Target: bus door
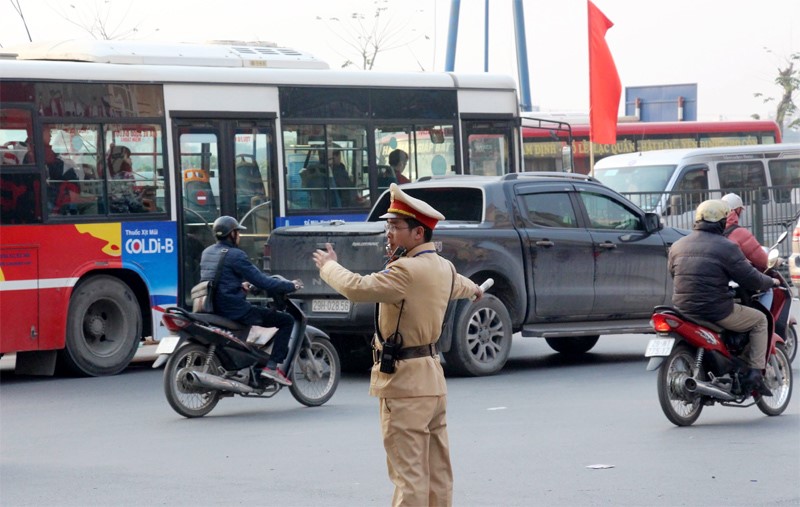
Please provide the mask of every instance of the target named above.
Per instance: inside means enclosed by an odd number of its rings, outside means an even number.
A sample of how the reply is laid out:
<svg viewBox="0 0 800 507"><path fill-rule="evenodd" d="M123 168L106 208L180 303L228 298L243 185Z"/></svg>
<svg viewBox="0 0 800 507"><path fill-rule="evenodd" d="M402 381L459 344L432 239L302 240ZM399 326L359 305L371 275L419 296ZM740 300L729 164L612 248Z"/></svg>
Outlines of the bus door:
<svg viewBox="0 0 800 507"><path fill-rule="evenodd" d="M464 171L469 174L496 176L518 171L517 163L518 159L517 154L518 148L517 137L513 134L518 130L514 119L481 119L462 120L463 129Z"/></svg>
<svg viewBox="0 0 800 507"><path fill-rule="evenodd" d="M269 118L244 119L234 118L207 118L175 119L175 153L182 192L182 204L178 212L183 261L181 268L183 300L187 306L191 306L190 288L200 281L200 261L202 250L216 241L210 229L215 219L222 215L234 216L247 230L242 232L240 246L257 266L262 267L264 246L273 226L275 209L278 177L275 151L274 116Z"/></svg>

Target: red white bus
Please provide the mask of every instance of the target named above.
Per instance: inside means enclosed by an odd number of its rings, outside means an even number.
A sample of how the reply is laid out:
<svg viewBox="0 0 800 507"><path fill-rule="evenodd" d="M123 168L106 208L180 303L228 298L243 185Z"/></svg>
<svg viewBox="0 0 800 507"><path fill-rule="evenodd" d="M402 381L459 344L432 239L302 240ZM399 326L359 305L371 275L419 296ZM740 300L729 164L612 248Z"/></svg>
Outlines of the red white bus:
<svg viewBox="0 0 800 507"><path fill-rule="evenodd" d="M18 55L0 54L0 353L16 353L17 372L51 374L58 360L80 375L105 375L120 372L133 357L142 338L166 335L159 318L168 306L190 306L190 288L199 281L199 255L214 239L209 225L220 215L234 215L247 229L240 244L256 265L263 266L265 241L274 227L333 219L362 220L389 183L382 181L392 149L407 151L406 175L412 179L439 174L469 172L476 161L484 162L489 145L507 150L498 174L517 171L521 163L521 134L516 84L508 76L336 71L307 54L282 48L183 44L169 45L127 41L74 41L18 49ZM337 151L343 164L341 181L328 160Z"/></svg>
<svg viewBox="0 0 800 507"><path fill-rule="evenodd" d="M617 126L617 144L611 145L593 143L595 161L607 156L625 153L666 149L717 147L781 143L780 127L773 121L753 120L741 121L698 122L693 121L673 122L620 122ZM568 132L564 130L555 130L523 128L524 164L526 171L563 171L562 159L563 149L568 144ZM573 124L572 129L572 147L574 172L589 174L589 124Z"/></svg>

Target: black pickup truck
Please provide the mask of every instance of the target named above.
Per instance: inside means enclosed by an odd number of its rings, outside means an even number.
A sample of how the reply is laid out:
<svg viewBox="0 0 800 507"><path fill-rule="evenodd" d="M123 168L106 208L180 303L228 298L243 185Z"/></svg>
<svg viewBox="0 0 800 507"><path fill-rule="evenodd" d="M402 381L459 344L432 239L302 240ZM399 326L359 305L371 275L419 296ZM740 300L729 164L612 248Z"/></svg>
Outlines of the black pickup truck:
<svg viewBox="0 0 800 507"><path fill-rule="evenodd" d="M439 253L453 262L459 272L479 283L493 277L494 285L479 302L457 301L440 341L448 373L486 375L499 371L507 361L513 333L545 338L550 347L562 353L577 354L590 350L602 334L651 333L649 321L654 306L671 302L672 281L667 269L667 248L687 231L662 227L658 215L644 212L620 195L587 176L558 173L514 173L499 177L475 176L446 176L404 185L404 191L431 204L446 217L434 231L433 240ZM387 211L390 196L386 191L372 209L366 222L352 223L337 221L324 224L277 228L268 239L269 269L287 278L304 280L305 289L296 295L312 324L328 332L345 356L365 347L373 332L373 304L350 303L321 281L310 254L328 242L333 244L342 265L363 275L383 269L386 254L384 224L378 217Z"/></svg>

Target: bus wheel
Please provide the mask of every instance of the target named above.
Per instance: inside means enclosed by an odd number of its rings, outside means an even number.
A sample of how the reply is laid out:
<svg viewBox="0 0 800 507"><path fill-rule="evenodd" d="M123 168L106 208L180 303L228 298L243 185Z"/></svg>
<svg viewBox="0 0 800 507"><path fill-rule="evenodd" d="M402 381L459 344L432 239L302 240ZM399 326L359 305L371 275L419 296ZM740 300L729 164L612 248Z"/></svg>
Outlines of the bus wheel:
<svg viewBox="0 0 800 507"><path fill-rule="evenodd" d="M76 287L70 301L67 322L66 348L61 352L62 365L71 373L84 376L114 375L123 370L130 362L136 352L142 329L142 318L139 304L132 290L118 279L110 276L97 276L89 279Z"/></svg>

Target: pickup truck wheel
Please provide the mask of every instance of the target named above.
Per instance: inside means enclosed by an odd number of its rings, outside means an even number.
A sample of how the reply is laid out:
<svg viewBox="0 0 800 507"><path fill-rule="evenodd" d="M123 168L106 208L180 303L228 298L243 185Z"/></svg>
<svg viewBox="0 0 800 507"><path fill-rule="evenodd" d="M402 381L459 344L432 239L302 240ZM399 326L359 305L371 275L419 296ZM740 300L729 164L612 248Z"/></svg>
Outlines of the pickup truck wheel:
<svg viewBox="0 0 800 507"><path fill-rule="evenodd" d="M507 360L511 348L512 326L509 314L504 304L493 295L486 295L480 300L463 306L456 312L451 347L449 351L443 354L446 362L447 372L455 374L473 376L491 375L501 370Z"/></svg>
<svg viewBox="0 0 800 507"><path fill-rule="evenodd" d="M554 350L561 353L569 355L576 355L585 353L592 349L598 341L600 335L591 335L589 336L568 337L558 338L546 338L547 344Z"/></svg>

